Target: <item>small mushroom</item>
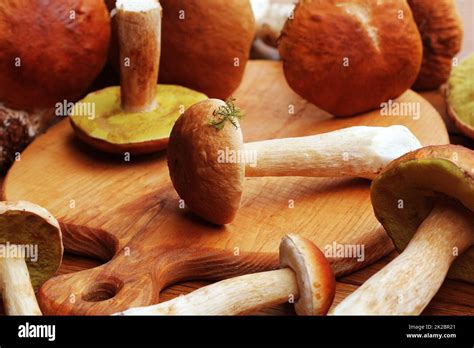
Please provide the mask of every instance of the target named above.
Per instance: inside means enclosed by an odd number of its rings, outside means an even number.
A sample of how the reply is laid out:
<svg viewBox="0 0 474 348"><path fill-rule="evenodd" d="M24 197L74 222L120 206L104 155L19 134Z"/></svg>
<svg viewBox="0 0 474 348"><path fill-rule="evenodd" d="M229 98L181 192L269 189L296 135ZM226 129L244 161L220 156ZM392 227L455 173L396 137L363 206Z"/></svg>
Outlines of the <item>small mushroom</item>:
<svg viewBox="0 0 474 348"><path fill-rule="evenodd" d="M324 134L304 137L268 140L244 144L238 121L241 111L230 102L225 103L216 99L210 99L191 106L177 121L171 133L168 151L168 164L171 178L175 189L193 212L211 222L217 224L225 224L232 221L239 207L243 189L244 177L285 176L337 177L348 176L373 179L387 163L398 157L421 146L418 139L404 126L378 127L352 127Z"/></svg>
<svg viewBox="0 0 474 348"><path fill-rule="evenodd" d="M321 251L310 241L296 235L288 235L282 238L280 246L280 259L281 269L241 276L221 281L199 289L185 296L181 296L169 301L152 306L133 308L117 314L122 315L241 315L254 312L260 309L294 300L296 313L300 315L325 315L333 300L335 293L335 278L329 263Z"/></svg>
<svg viewBox="0 0 474 348"><path fill-rule="evenodd" d="M45 209L35 204L24 201L16 202L0 202L0 289L6 315L42 315L35 296L35 292L44 282L55 274L61 264L63 252L62 236L58 221ZM24 256L31 256L27 260Z"/></svg>
<svg viewBox="0 0 474 348"><path fill-rule="evenodd" d="M166 148L170 131L177 117L188 107L197 102L208 98L203 94L181 86L169 85L156 85L161 51L161 28L162 10L158 0L118 0L116 4L116 23L120 52L120 64L121 86L109 87L89 94L75 105L70 120L73 128L80 139L92 146L105 152L122 154L128 152L135 154L152 153Z"/></svg>
<svg viewBox="0 0 474 348"><path fill-rule="evenodd" d="M474 283L474 199L474 152L460 146L444 145L423 148L408 154L392 162L372 183L371 198L375 214L392 239L397 249L401 254L340 303L334 310L334 314L409 315L419 315L437 292L447 275L470 283Z"/></svg>

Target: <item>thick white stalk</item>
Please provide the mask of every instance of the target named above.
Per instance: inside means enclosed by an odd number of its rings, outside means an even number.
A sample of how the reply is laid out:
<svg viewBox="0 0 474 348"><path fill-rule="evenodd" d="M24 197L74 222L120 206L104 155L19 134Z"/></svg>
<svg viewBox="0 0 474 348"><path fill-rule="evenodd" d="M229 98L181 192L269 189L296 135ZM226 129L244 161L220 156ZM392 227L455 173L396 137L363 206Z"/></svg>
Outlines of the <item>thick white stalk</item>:
<svg viewBox="0 0 474 348"><path fill-rule="evenodd" d="M245 152L247 157L252 158L256 156L256 160L246 164L245 175L251 177L276 176L338 177L343 176L360 177L372 179L391 161L410 151L420 148L421 144L415 136L404 126L374 127L356 126L318 135L305 137L278 139L255 142L245 144Z"/></svg>
<svg viewBox="0 0 474 348"><path fill-rule="evenodd" d="M159 67L161 43L161 26L162 10L158 0L118 0L116 4L117 12L116 17L120 56L121 98L123 110L130 112L149 111L156 107L156 89Z"/></svg>
<svg viewBox="0 0 474 348"><path fill-rule="evenodd" d="M441 286L453 261L465 250L474 244L474 216L460 205L453 206L445 204L438 204L419 228L407 247L399 256L368 280L359 288L340 303L331 314L338 315L419 315L429 303Z"/></svg>
<svg viewBox="0 0 474 348"><path fill-rule="evenodd" d="M185 296L180 296L172 300L151 306L134 308L116 314L123 315L241 315L253 312L266 307L287 302L292 299L296 302L299 297L297 281L294 272L288 268L278 270L245 275L221 281L199 289Z"/></svg>
<svg viewBox="0 0 474 348"><path fill-rule="evenodd" d="M41 311L38 305L31 283L27 266L25 260L21 258L0 257L0 288L2 292L2 296L4 309L7 315L42 315Z"/></svg>

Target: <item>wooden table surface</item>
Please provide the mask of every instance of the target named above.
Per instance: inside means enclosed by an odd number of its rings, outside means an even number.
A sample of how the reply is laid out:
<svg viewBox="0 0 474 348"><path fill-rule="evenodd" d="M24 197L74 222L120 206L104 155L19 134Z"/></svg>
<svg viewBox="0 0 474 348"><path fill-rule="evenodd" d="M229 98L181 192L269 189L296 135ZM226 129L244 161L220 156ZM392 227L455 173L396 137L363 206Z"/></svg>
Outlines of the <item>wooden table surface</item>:
<svg viewBox="0 0 474 348"><path fill-rule="evenodd" d="M447 280L424 312L423 315L474 315L474 286L459 281ZM397 252L392 252L390 255L370 266L357 272L339 279L337 283L335 305L356 289L372 275L380 269L396 256ZM465 24L465 35L463 48L458 57L462 58L474 51L474 22L471 18L474 14L474 0L456 0L457 6ZM59 274L70 273L97 266L101 262L72 255L65 255ZM193 281L174 285L166 289L162 293L160 301L166 301L178 296L188 293L209 283ZM421 93L440 113L446 119L446 108L442 90ZM295 315L290 303L269 308L253 314L260 315ZM451 139L452 143L460 144L474 149L474 142L456 133L454 129L448 124L448 128L451 132ZM0 313L3 311L0 304Z"/></svg>

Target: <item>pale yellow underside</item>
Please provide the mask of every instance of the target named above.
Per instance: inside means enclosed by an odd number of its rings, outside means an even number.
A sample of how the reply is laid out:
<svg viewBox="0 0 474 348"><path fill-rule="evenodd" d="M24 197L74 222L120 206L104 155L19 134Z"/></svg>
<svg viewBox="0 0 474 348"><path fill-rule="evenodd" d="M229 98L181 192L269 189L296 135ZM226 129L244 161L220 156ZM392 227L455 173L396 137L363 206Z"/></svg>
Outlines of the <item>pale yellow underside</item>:
<svg viewBox="0 0 474 348"><path fill-rule="evenodd" d="M172 85L157 85L157 106L153 111L126 113L121 109L120 86L109 87L89 94L76 104L71 115L72 120L76 126L91 137L107 141L116 144L124 144L137 143L168 138L175 121L185 109L198 102L207 99L206 95L184 87ZM82 110L91 110L94 105L94 118Z"/></svg>

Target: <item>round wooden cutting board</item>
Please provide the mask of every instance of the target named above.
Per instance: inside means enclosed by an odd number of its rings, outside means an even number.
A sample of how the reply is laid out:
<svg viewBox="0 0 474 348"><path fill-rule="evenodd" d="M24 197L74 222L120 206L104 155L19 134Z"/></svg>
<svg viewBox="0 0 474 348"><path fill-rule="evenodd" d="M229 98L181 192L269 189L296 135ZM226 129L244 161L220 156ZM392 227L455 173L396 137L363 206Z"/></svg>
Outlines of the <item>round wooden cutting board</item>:
<svg viewBox="0 0 474 348"><path fill-rule="evenodd" d="M330 257L337 275L346 274L372 263L392 250L393 246L374 216L369 198L370 182L362 179L290 178L255 178L247 179L241 208L234 222L225 226L213 226L201 220L182 207L169 178L165 152L150 156L125 158L106 155L89 148L76 139L68 121L64 120L41 136L28 147L10 171L4 183L4 200L28 200L43 206L53 213L62 225L66 250L72 253L97 257L107 262L96 268L53 278L44 285L40 292L41 307L46 314L109 314L134 306L142 306L159 302L159 292L169 284L188 279L216 279L278 267L278 247L281 237L289 232L300 234L312 240L323 250L329 245L350 244L364 251L363 257ZM397 124L406 125L425 145L449 143L448 135L441 117L428 102L412 91L408 91L396 101L421 108L419 116L382 116L379 110L351 118L335 119L303 100L290 90L284 78L280 62L249 62L241 87L235 93L236 103L247 114L241 123L245 141L316 134L356 125L385 126Z"/></svg>

